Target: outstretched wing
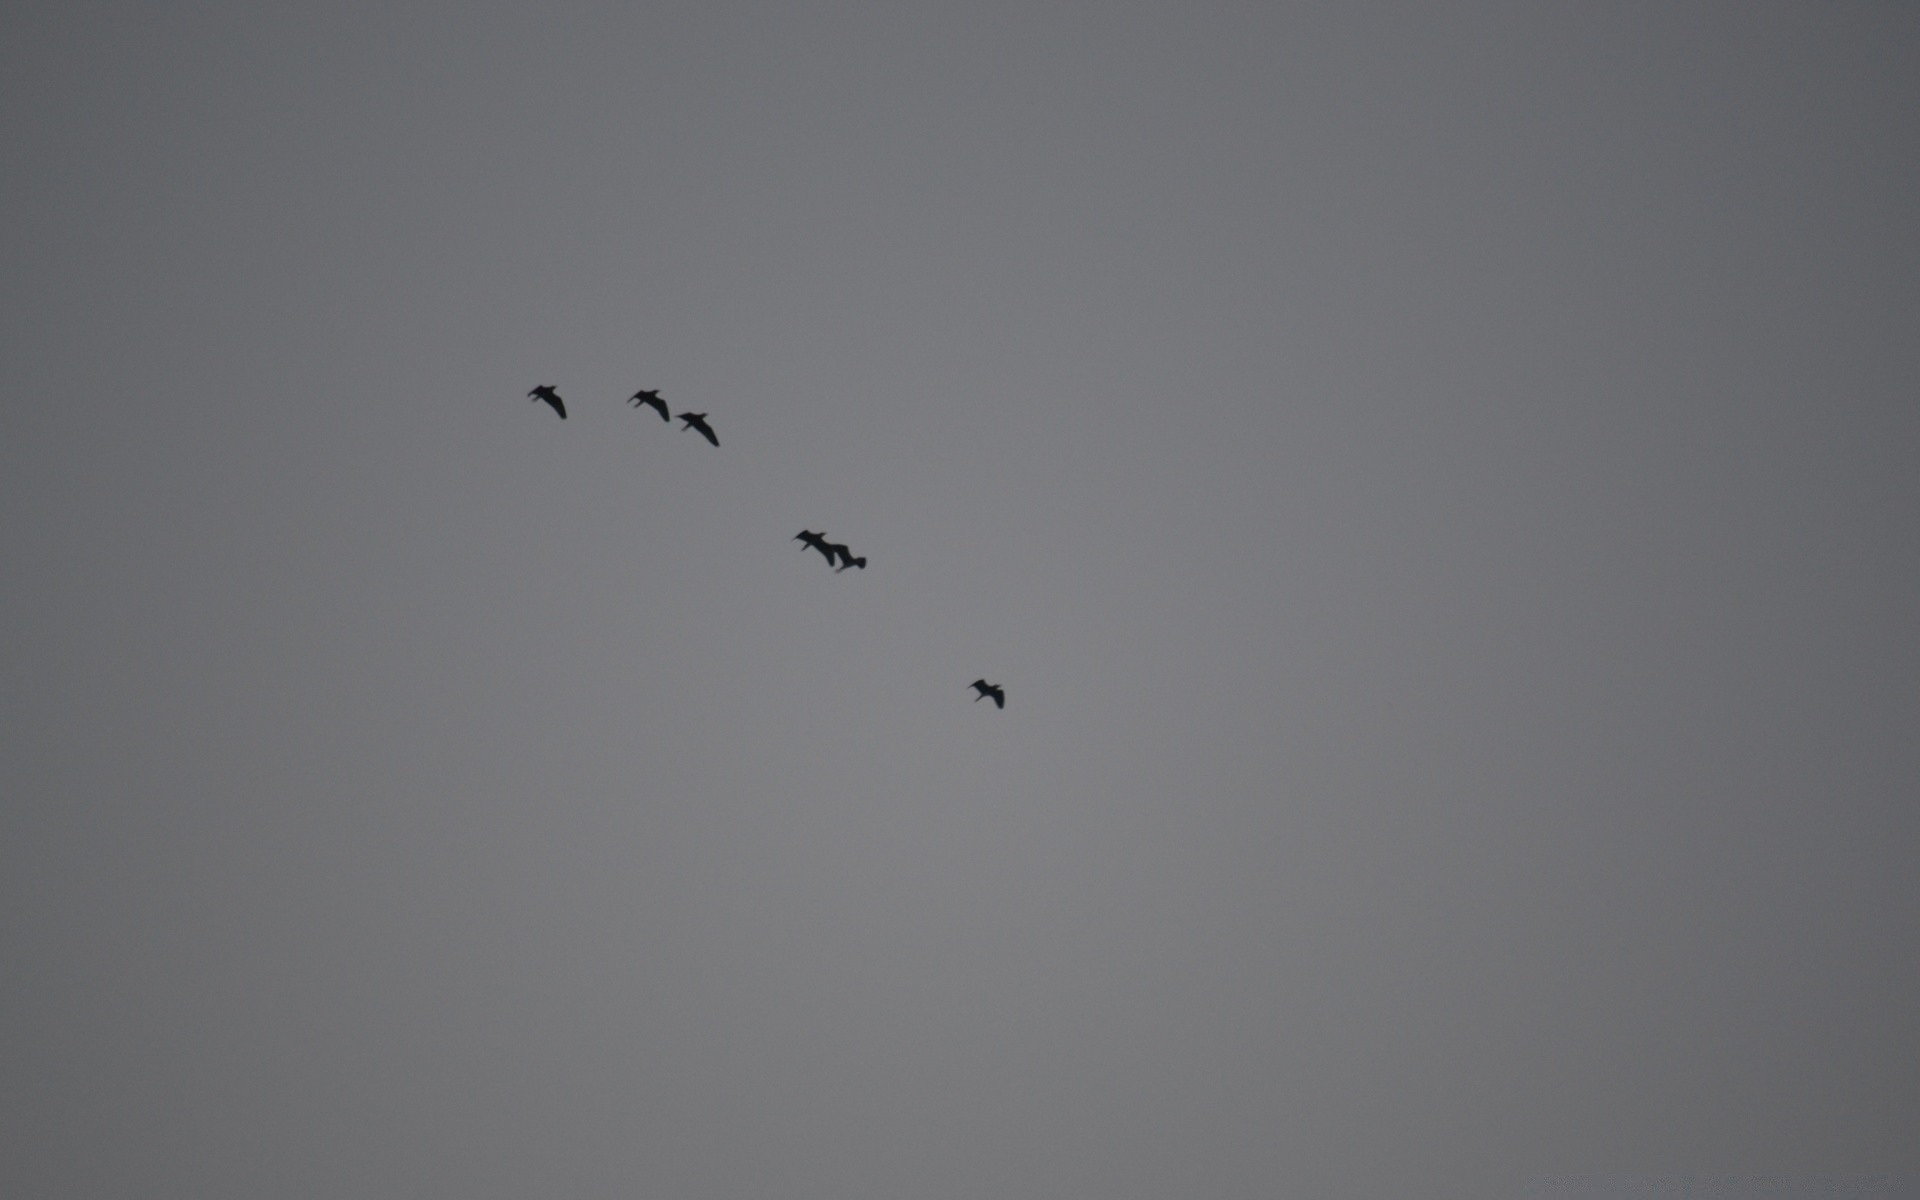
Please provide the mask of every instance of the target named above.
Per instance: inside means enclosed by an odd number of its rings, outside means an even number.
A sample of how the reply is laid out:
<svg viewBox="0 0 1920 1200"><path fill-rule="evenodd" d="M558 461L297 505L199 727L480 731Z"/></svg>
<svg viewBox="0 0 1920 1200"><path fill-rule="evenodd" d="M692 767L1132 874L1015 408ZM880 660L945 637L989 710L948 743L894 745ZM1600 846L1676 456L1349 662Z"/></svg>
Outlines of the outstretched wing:
<svg viewBox="0 0 1920 1200"><path fill-rule="evenodd" d="M713 446L718 447L719 443L716 435L709 425L704 421L695 422L695 426L698 430Z"/></svg>
<svg viewBox="0 0 1920 1200"><path fill-rule="evenodd" d="M545 402L553 408L561 419L566 419L567 414L562 400L552 388L536 388L529 396Z"/></svg>
<svg viewBox="0 0 1920 1200"><path fill-rule="evenodd" d="M659 414L663 421L670 422L671 418L665 403L657 391L651 392L638 392L630 399L636 408L643 404L654 408Z"/></svg>
<svg viewBox="0 0 1920 1200"><path fill-rule="evenodd" d="M992 690L991 694L996 703L997 708L1004 709L1005 703L1005 698L1004 691L998 687Z"/></svg>

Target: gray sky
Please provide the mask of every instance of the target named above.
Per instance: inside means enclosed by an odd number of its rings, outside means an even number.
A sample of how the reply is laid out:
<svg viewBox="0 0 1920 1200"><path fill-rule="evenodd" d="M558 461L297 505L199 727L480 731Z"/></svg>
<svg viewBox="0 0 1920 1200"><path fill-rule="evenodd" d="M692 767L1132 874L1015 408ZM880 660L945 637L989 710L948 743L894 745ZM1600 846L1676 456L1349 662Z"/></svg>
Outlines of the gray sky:
<svg viewBox="0 0 1920 1200"><path fill-rule="evenodd" d="M8 415L0 444L1 1191L22 1197L1196 1197L1502 1195L1591 1172L1920 1173L1920 815L1920 232L1920 12L1898 4L1177 4L131 5L16 2L0 11ZM712 417L720 449L621 403L638 386ZM836 576L791 537L805 526L850 544L871 566ZM978 676L1006 686L1006 711L970 701ZM570 421L524 398L556 384Z"/></svg>

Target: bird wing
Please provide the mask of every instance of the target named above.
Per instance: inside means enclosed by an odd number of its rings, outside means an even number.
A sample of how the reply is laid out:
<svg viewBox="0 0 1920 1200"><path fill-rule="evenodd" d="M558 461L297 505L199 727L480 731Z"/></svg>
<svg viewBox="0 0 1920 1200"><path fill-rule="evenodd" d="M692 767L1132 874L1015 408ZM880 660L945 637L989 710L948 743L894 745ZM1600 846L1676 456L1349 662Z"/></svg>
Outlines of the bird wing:
<svg viewBox="0 0 1920 1200"><path fill-rule="evenodd" d="M1005 695L1003 690L999 688L994 688L991 694L996 703L997 709L1004 709L1005 703Z"/></svg>
<svg viewBox="0 0 1920 1200"><path fill-rule="evenodd" d="M559 396L550 388L538 394L537 398L547 403L557 412L561 419L566 419L567 415L564 405Z"/></svg>
<svg viewBox="0 0 1920 1200"><path fill-rule="evenodd" d="M713 446L718 447L719 443L716 435L709 425L704 421L700 421L695 423L699 431Z"/></svg>

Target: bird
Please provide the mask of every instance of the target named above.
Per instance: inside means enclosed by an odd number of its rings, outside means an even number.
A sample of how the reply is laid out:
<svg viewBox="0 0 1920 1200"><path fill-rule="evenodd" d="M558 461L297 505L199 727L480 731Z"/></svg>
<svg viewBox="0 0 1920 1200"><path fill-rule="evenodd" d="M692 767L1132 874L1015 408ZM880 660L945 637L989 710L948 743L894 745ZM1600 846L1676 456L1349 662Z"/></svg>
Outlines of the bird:
<svg viewBox="0 0 1920 1200"><path fill-rule="evenodd" d="M636 392L630 401L636 409L643 405L648 405L657 410L663 422L670 423L671 419L667 406L656 389L651 391L643 390Z"/></svg>
<svg viewBox="0 0 1920 1200"><path fill-rule="evenodd" d="M835 558L834 552L824 540L824 532L817 533L803 529L799 534L795 535L797 540L802 540L806 545L820 552L826 559L829 565L833 565Z"/></svg>
<svg viewBox="0 0 1920 1200"><path fill-rule="evenodd" d="M717 437L705 419L708 414L686 412L677 414L677 418L684 422L683 431L687 429L696 429L713 445L717 447L719 443Z"/></svg>
<svg viewBox="0 0 1920 1200"><path fill-rule="evenodd" d="M547 402L558 414L561 419L566 419L567 415L562 399L558 395L553 386L549 385L538 385L528 393L528 397L534 400Z"/></svg>
<svg viewBox="0 0 1920 1200"><path fill-rule="evenodd" d="M974 682L971 686L979 692L975 700L976 704L981 699L990 697L994 700L998 708L1004 709L1005 701L1005 694L1003 689L997 685L987 683L983 678Z"/></svg>
<svg viewBox="0 0 1920 1200"><path fill-rule="evenodd" d="M865 557L855 557L851 555L849 547L844 544L824 543L821 548L829 557L830 562L836 553L840 560L840 565L834 569L837 573L855 565L864 571L867 561Z"/></svg>

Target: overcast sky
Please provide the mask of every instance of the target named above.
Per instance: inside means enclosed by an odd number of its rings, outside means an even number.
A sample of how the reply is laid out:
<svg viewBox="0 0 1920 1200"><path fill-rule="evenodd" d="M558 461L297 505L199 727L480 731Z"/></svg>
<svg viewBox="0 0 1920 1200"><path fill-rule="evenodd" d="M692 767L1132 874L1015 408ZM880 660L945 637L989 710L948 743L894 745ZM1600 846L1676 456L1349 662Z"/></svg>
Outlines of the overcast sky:
<svg viewBox="0 0 1920 1200"><path fill-rule="evenodd" d="M0 8L5 424L0 436L0 1192L21 1197L873 1198L1490 1197L1594 1173L1920 1174L1920 42L1920 9L1895 3L1245 3L13 4ZM643 386L711 419L720 447L622 402ZM836 576L792 535L822 528L870 564ZM525 397L556 385L569 420Z"/></svg>

